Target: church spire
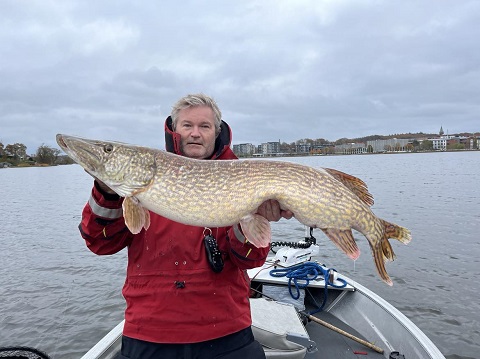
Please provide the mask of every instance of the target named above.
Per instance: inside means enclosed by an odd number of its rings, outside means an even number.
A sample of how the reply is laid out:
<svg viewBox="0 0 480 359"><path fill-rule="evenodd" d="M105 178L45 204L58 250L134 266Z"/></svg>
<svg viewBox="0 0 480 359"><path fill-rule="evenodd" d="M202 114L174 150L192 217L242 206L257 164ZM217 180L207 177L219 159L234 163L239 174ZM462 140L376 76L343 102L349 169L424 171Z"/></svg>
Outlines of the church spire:
<svg viewBox="0 0 480 359"><path fill-rule="evenodd" d="M441 126L439 133L440 136L443 136L444 135L443 126Z"/></svg>

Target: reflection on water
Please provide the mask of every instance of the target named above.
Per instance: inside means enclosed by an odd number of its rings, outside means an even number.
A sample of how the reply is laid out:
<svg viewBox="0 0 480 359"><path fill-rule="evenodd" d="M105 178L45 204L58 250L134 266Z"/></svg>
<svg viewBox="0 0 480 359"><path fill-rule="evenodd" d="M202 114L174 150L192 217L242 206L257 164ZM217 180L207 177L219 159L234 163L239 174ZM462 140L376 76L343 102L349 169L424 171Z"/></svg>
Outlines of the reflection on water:
<svg viewBox="0 0 480 359"><path fill-rule="evenodd" d="M480 176L480 152L475 152L450 153L303 157L280 159L318 167L330 167L358 176L366 182L375 199L374 212L380 217L409 228L414 240L407 246L391 240L398 260L387 264L387 270L394 282L393 288L386 285L377 276L366 239L359 233L354 233L362 254L355 263L338 250L320 231L313 232L321 248L322 261L348 275L376 292L399 309L419 326L448 358L475 358L480 350L480 305L478 300L480 268L479 262L480 198L478 183ZM1 223L0 240L2 244L0 278L0 337L3 345L24 345L38 347L56 358L75 358L81 356L103 335L123 318L124 303L121 294L126 265L125 253L100 258L87 250L78 232L81 211L89 195L92 181L78 165L44 168L0 169ZM298 240L304 237L304 227L295 220L283 220L273 225L274 240Z"/></svg>

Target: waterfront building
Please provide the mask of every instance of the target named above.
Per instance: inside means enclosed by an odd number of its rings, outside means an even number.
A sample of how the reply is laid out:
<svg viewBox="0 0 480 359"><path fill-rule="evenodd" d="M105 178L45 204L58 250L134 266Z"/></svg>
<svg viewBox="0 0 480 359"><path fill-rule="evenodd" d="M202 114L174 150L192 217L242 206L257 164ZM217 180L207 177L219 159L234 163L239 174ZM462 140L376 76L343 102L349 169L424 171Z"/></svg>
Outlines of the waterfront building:
<svg viewBox="0 0 480 359"><path fill-rule="evenodd" d="M262 150L262 154L267 156L270 155L280 153L280 141L276 142L269 142L263 143L261 144Z"/></svg>
<svg viewBox="0 0 480 359"><path fill-rule="evenodd" d="M432 142L432 146L433 150L438 150L445 151L447 147L447 141L449 137L450 136L442 136L439 138L435 138L427 139Z"/></svg>
<svg viewBox="0 0 480 359"><path fill-rule="evenodd" d="M300 144L296 144L295 147L295 152L299 154L304 153L310 153L312 147L310 143L302 143Z"/></svg>
<svg viewBox="0 0 480 359"><path fill-rule="evenodd" d="M367 148L365 144L366 143L348 143L350 144L335 145L335 154L360 154L365 153L367 152Z"/></svg>
<svg viewBox="0 0 480 359"><path fill-rule="evenodd" d="M439 138L435 138L427 139L432 142L433 148L433 150L445 151L450 146L452 146L456 144L463 144L467 149L470 146L471 149L471 146L467 137L463 136L447 135L443 135L445 136L440 136Z"/></svg>
<svg viewBox="0 0 480 359"><path fill-rule="evenodd" d="M371 152L375 153L390 152L403 152L407 151L407 145L412 143L414 139L403 139L391 138L393 139L367 141L367 148L371 148Z"/></svg>
<svg viewBox="0 0 480 359"><path fill-rule="evenodd" d="M475 149L479 149L480 139L473 136L468 138L468 148L472 150Z"/></svg>
<svg viewBox="0 0 480 359"><path fill-rule="evenodd" d="M241 157L244 156L250 156L256 153L256 146L250 143L243 143L245 144L241 144L233 145L233 151L236 155Z"/></svg>

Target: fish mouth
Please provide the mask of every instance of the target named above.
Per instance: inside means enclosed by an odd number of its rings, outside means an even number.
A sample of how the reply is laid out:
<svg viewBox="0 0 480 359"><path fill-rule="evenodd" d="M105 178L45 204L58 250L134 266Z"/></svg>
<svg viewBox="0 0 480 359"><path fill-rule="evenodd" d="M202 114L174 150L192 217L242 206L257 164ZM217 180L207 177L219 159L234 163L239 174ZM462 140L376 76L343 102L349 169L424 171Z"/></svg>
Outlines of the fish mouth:
<svg viewBox="0 0 480 359"><path fill-rule="evenodd" d="M95 165L101 162L100 156L89 148L88 143L83 139L61 134L56 134L56 140L58 144L66 154L70 156L76 162L83 166L86 171L93 175L97 169Z"/></svg>
<svg viewBox="0 0 480 359"><path fill-rule="evenodd" d="M57 134L56 136L56 140L59 146L63 149L67 149L68 147L64 140L64 135L60 134Z"/></svg>

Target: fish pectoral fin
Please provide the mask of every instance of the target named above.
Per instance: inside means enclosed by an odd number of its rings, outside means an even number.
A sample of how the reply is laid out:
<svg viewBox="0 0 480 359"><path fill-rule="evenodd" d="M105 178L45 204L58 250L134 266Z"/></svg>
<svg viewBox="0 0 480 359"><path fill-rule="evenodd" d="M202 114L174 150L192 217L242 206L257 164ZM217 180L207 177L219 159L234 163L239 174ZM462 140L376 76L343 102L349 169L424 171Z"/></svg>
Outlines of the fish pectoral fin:
<svg viewBox="0 0 480 359"><path fill-rule="evenodd" d="M253 245L258 248L263 247L268 247L271 241L271 229L269 221L264 217L257 214L251 214L244 217L240 220L240 225L243 232L247 240Z"/></svg>
<svg viewBox="0 0 480 359"><path fill-rule="evenodd" d="M358 259L360 255L360 251L354 239L351 229L342 230L334 228L322 228L322 230L329 239L350 258L354 260Z"/></svg>
<svg viewBox="0 0 480 359"><path fill-rule="evenodd" d="M143 228L148 229L150 222L150 215L147 209L144 208L140 203L137 198L133 197L125 197L122 205L125 224L132 234L138 234Z"/></svg>
<svg viewBox="0 0 480 359"><path fill-rule="evenodd" d="M143 226L144 229L145 227L145 231L146 229L147 231L150 226L150 213L147 209L143 207L145 218L145 222Z"/></svg>
<svg viewBox="0 0 480 359"><path fill-rule="evenodd" d="M341 182L344 185L357 196L361 200L369 206L373 206L374 202L373 196L369 192L366 183L360 179L356 177L337 170L328 168L324 168L324 170L337 180Z"/></svg>

